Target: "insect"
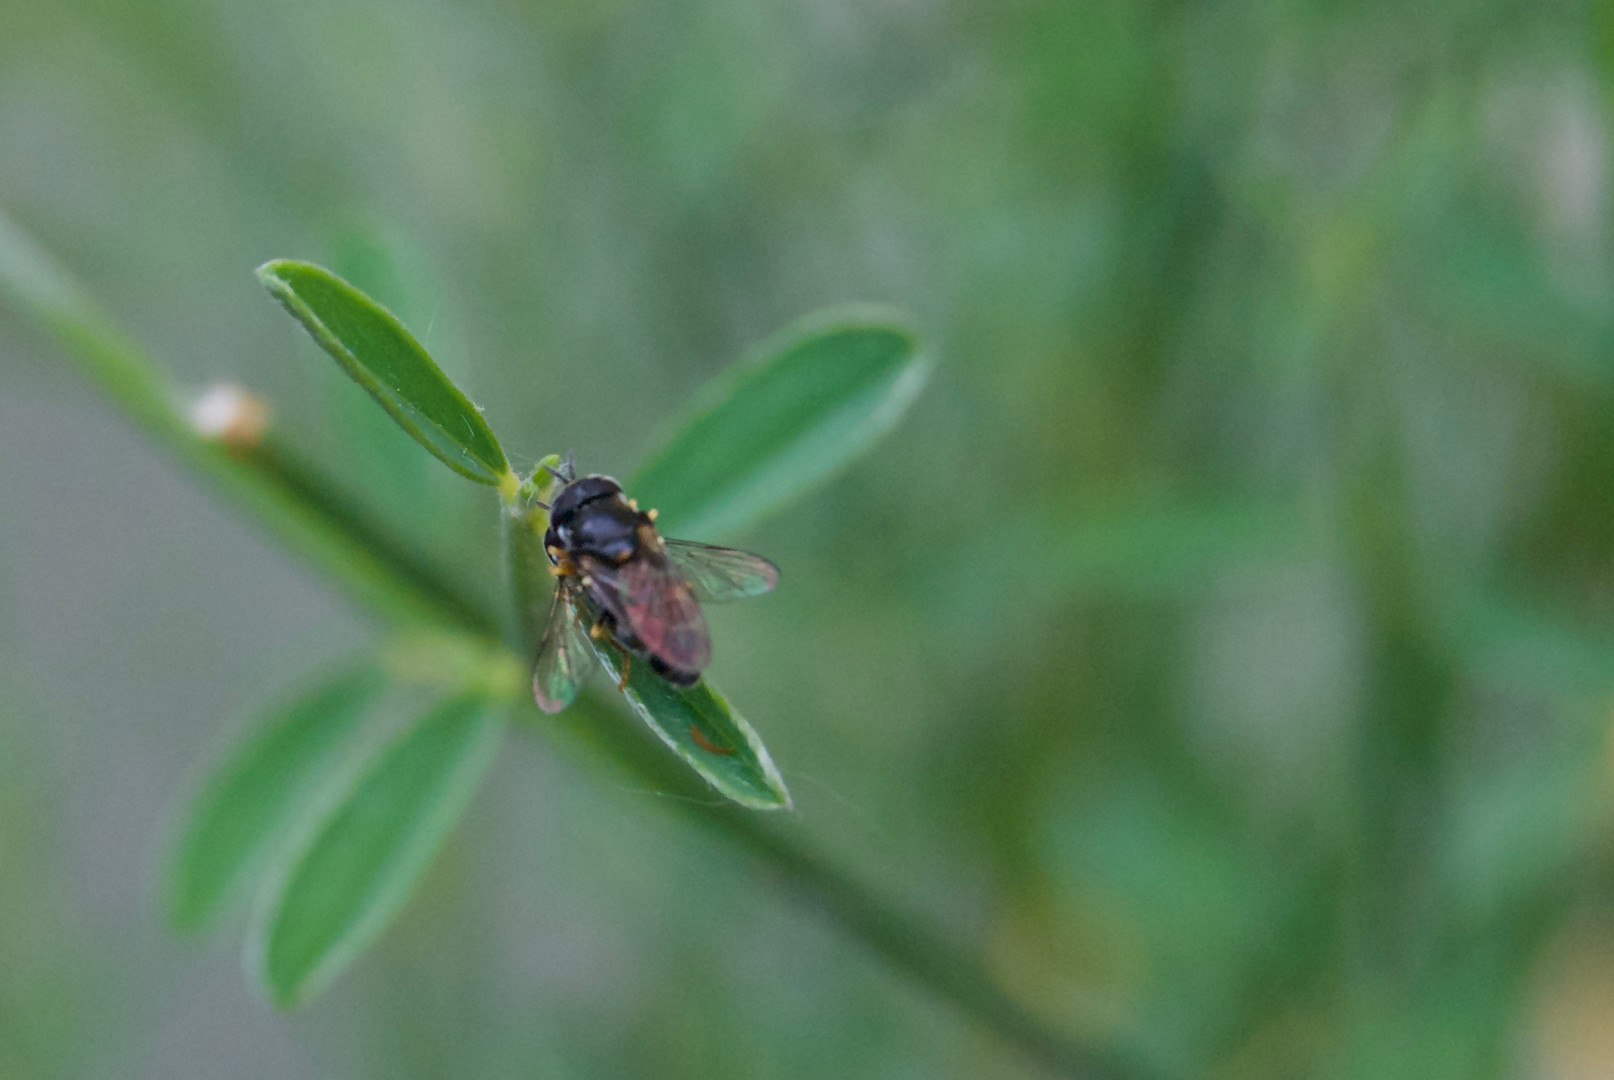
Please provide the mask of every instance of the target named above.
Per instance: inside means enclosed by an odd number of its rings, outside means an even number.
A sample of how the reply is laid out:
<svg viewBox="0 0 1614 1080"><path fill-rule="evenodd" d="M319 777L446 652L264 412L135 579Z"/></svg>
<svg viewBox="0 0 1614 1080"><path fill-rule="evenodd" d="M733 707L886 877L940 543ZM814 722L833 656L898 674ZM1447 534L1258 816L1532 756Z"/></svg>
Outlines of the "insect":
<svg viewBox="0 0 1614 1080"><path fill-rule="evenodd" d="M615 644L625 652L619 688L625 687L633 656L643 657L657 674L676 687L695 685L711 657L711 639L700 605L756 596L772 590L778 582L778 567L763 557L736 549L661 537L655 525L656 510L641 511L613 478L597 474L578 478L570 454L561 469L546 468L564 485L548 506L549 524L543 543L557 584L537 649L532 685L538 706L550 714L566 707L574 698L593 658L587 636Z"/></svg>

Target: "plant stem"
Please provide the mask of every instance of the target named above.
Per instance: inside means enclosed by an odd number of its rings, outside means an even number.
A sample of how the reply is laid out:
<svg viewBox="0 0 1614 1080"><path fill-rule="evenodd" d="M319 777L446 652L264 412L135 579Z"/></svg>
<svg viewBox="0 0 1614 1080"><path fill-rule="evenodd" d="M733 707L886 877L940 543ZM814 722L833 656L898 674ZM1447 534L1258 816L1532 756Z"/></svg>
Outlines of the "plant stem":
<svg viewBox="0 0 1614 1080"><path fill-rule="evenodd" d="M389 620L447 625L488 641L502 638L499 620L354 508L335 486L273 441L235 448L199 434L176 395L135 345L115 329L41 251L0 216L0 296L50 333L91 379L140 429L217 485L224 494L341 585L362 605ZM637 725L621 723L597 694L584 696L554 724L655 789L690 797L664 801L712 826L778 872L798 896L914 980L1055 1073L1090 1080L1154 1080L1160 1073L1132 1056L1069 1039L1052 1030L1012 999L967 951L822 860L797 839L741 810L705 805L706 791Z"/></svg>
<svg viewBox="0 0 1614 1080"><path fill-rule="evenodd" d="M394 545L372 546L369 531L351 528L355 515L340 523L332 520L333 505L298 485L286 469L267 468L254 458L265 452L262 447L231 449L226 443L202 437L188 415L186 396L171 386L133 343L118 331L32 241L0 215L0 299L7 299L25 316L51 333L64 350L144 434L174 453L293 550L331 577L362 605L394 621L444 623L487 636L497 636L497 628L466 624L463 605L446 605L418 572L406 568L410 559Z"/></svg>
<svg viewBox="0 0 1614 1080"><path fill-rule="evenodd" d="M710 807L690 807L780 872L795 897L862 941L895 967L942 999L948 1001L1055 1074L1092 1080L1120 1080L1161 1075L1159 1070L1145 1067L1136 1055L1090 1045L1058 1033L1012 998L971 955L944 939L934 927L876 896L869 888L823 861L816 853L754 815L726 808L716 814Z"/></svg>
<svg viewBox="0 0 1614 1080"><path fill-rule="evenodd" d="M443 621L479 637L496 638L500 632L500 621L481 603L469 597L419 551L398 539L357 507L353 501L320 472L270 433L257 444L237 454L283 494L315 509L332 528L369 553Z"/></svg>

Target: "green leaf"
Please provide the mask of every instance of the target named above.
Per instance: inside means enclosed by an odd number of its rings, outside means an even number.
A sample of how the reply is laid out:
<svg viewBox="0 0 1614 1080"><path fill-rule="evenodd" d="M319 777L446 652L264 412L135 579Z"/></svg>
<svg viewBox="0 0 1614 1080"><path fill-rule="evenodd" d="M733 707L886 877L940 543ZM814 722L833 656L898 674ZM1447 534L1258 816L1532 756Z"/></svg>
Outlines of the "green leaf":
<svg viewBox="0 0 1614 1080"><path fill-rule="evenodd" d="M641 505L658 509L660 527L669 534L705 539L738 530L833 475L895 425L924 384L929 366L917 354L916 339L897 322L875 309L836 309L813 317L767 342L725 379L718 380L693 415L684 420L628 488Z"/></svg>
<svg viewBox="0 0 1614 1080"><path fill-rule="evenodd" d="M381 932L409 896L479 784L498 747L504 724L492 704L480 694L466 694L442 704L379 754L288 863L280 879L267 890L260 928L248 945L249 965L255 967L272 1001L279 1007L295 1006L319 990Z"/></svg>
<svg viewBox="0 0 1614 1080"><path fill-rule="evenodd" d="M644 660L632 660L623 694L637 714L657 736L724 797L752 809L790 809L791 799L780 775L758 734L717 689L704 679L689 689L677 688L652 671ZM607 642L592 642L595 652L613 681L619 681L623 654Z"/></svg>
<svg viewBox="0 0 1614 1080"><path fill-rule="evenodd" d="M367 665L345 672L271 714L207 781L196 801L174 850L167 881L167 905L171 923L182 932L196 932L211 924L239 892L296 815L309 793L330 770L365 708L385 682L379 669Z"/></svg>
<svg viewBox="0 0 1614 1080"><path fill-rule="evenodd" d="M311 264L277 259L258 268L256 276L313 337L411 436L451 468L475 481L496 486L513 481L504 453L481 413L439 368L426 351L390 312L329 271Z"/></svg>

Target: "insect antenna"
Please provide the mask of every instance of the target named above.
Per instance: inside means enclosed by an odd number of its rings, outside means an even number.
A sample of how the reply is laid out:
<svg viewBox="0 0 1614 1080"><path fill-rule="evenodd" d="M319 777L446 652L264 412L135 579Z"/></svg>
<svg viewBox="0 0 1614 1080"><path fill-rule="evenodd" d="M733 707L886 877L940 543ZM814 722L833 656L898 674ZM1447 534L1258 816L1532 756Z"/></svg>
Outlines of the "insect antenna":
<svg viewBox="0 0 1614 1080"><path fill-rule="evenodd" d="M562 483L570 483L576 481L576 472L573 451L569 449L565 459L558 468L545 463L541 467Z"/></svg>

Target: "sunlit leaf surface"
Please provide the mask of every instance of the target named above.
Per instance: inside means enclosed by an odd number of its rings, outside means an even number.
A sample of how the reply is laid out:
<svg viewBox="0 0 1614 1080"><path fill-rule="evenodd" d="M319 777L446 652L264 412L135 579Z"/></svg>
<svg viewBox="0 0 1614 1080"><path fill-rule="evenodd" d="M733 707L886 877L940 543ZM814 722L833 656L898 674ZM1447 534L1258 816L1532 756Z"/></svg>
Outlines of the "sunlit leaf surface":
<svg viewBox="0 0 1614 1080"><path fill-rule="evenodd" d="M749 724L706 679L687 689L677 688L655 673L642 658L632 657L623 694L641 720L720 794L742 805L756 809L787 809L792 805L789 793L763 742ZM595 651L611 680L620 680L623 653L608 643L595 643Z"/></svg>
<svg viewBox="0 0 1614 1080"><path fill-rule="evenodd" d="M446 376L418 342L390 312L329 271L307 263L278 259L259 268L257 277L315 339L410 435L455 471L485 484L498 485L509 472L504 453L480 412Z"/></svg>

